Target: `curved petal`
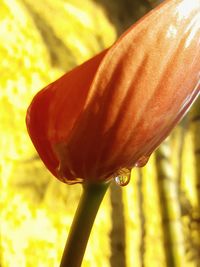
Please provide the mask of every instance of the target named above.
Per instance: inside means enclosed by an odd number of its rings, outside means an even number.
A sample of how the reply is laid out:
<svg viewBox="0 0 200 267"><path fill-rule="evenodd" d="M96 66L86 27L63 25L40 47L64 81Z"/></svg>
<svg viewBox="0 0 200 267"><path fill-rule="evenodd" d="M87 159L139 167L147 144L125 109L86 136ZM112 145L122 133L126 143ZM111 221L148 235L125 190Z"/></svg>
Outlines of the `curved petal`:
<svg viewBox="0 0 200 267"><path fill-rule="evenodd" d="M74 69L46 87L35 96L27 112L26 123L31 138L41 158L47 167L55 176L59 176L58 172L59 164L60 164L56 154L56 150L51 145L57 142L64 140L66 141L75 124L77 119L84 110L85 103L88 96L88 92L96 71L103 57L105 56L106 50L103 51L103 52ZM72 179L75 178L69 169L65 168L65 173L68 179Z"/></svg>
<svg viewBox="0 0 200 267"><path fill-rule="evenodd" d="M199 79L200 63L200 0L170 0L161 5L131 27L113 46L62 77L37 94L28 110L27 123L30 135L43 161L53 174L65 182L72 183L80 181L77 177L88 180L101 180L106 179L120 168L130 168L136 165L141 165L167 135L188 109L200 91Z"/></svg>
<svg viewBox="0 0 200 267"><path fill-rule="evenodd" d="M100 67L93 82L94 103L96 99L96 88L98 88L98 97L101 97L101 101L107 103L110 101L116 105L108 109L101 109L99 117L103 118L100 125L97 119L99 127L106 134L107 140L104 139L104 144L99 161L100 163L103 159L106 164L106 168L121 166L133 166L135 161L144 155L149 155L160 143L185 113L199 93L200 88L199 83L200 57L200 2L196 0L190 1L189 6L187 0L183 1L169 1L149 14L125 33L109 51L102 62ZM87 118L91 122L91 116Z"/></svg>
<svg viewBox="0 0 200 267"><path fill-rule="evenodd" d="M66 157L70 160L70 167L79 176L90 179L104 179L119 168L134 166L141 157L150 155L185 113L199 93L200 47L200 22L200 1L192 0L189 6L187 0L180 1L170 0L151 12L127 31L109 50L99 66L90 90L86 105L86 110L78 120L77 127L73 128L73 132L64 149ZM79 147L79 153L75 150ZM78 170L77 166L82 166Z"/></svg>

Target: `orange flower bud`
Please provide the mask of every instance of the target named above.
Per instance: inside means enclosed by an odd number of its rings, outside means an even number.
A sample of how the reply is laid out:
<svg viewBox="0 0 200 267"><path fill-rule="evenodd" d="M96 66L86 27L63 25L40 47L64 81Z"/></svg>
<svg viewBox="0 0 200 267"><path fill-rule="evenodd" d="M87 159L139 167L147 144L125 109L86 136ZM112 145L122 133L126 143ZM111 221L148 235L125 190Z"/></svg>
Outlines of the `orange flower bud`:
<svg viewBox="0 0 200 267"><path fill-rule="evenodd" d="M199 93L200 89L199 81L200 63L200 0L170 0L156 8L139 21L121 36L113 46L66 74L39 92L34 98L28 110L27 117L27 127L32 140L40 156L49 170L59 179L67 183L74 183L86 180L93 181L100 181L109 179L117 174L121 169L130 169L135 166L141 166L146 163L153 150L158 146L187 111Z"/></svg>

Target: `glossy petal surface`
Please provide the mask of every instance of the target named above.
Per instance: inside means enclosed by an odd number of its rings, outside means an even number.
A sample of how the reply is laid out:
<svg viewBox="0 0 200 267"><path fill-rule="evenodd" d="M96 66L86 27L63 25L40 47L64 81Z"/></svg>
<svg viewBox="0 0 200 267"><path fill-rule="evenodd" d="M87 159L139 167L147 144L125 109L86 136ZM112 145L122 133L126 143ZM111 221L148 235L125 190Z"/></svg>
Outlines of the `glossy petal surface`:
<svg viewBox="0 0 200 267"><path fill-rule="evenodd" d="M27 115L27 126L34 145L46 165L53 174L64 182L71 183L81 181L77 178L91 180L105 180L121 168L131 168L150 156L153 151L169 133L185 113L198 95L200 90L199 80L200 64L200 0L169 0L148 14L125 32L113 46L65 75L38 93L32 102Z"/></svg>

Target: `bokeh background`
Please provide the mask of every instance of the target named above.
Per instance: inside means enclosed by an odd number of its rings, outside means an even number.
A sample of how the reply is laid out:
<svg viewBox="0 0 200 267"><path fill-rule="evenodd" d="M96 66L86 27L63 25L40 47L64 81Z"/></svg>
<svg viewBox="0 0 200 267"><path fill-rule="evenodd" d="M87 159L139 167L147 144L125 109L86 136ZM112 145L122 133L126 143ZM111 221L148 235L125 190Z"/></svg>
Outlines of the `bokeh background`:
<svg viewBox="0 0 200 267"><path fill-rule="evenodd" d="M26 110L34 94L47 84L53 81L64 73L112 44L124 30L161 1L151 0L42 0L0 0L0 267L58 267L73 216L81 193L81 185L68 186L56 180L45 168L28 137L25 125ZM196 267L200 267L200 101L198 100L188 114L176 128L169 137L152 156L145 168L132 170L132 177L128 186L121 188L113 183L107 193L97 217L89 242L82 267Z"/></svg>

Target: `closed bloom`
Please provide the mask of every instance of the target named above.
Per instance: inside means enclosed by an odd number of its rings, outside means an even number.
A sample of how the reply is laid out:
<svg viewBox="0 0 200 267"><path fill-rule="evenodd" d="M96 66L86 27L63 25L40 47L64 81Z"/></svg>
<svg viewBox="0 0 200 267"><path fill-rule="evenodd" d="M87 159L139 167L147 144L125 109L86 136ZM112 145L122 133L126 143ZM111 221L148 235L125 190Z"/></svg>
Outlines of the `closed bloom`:
<svg viewBox="0 0 200 267"><path fill-rule="evenodd" d="M200 89L199 79L200 65L200 0L169 0L152 11L134 25L119 38L115 44L63 76L39 92L34 98L28 110L26 121L30 136L41 158L52 174L62 181L70 184L85 181L100 181L107 180L114 176L122 169L130 169L135 166L142 166L154 150L169 133L189 108L199 93Z"/></svg>

